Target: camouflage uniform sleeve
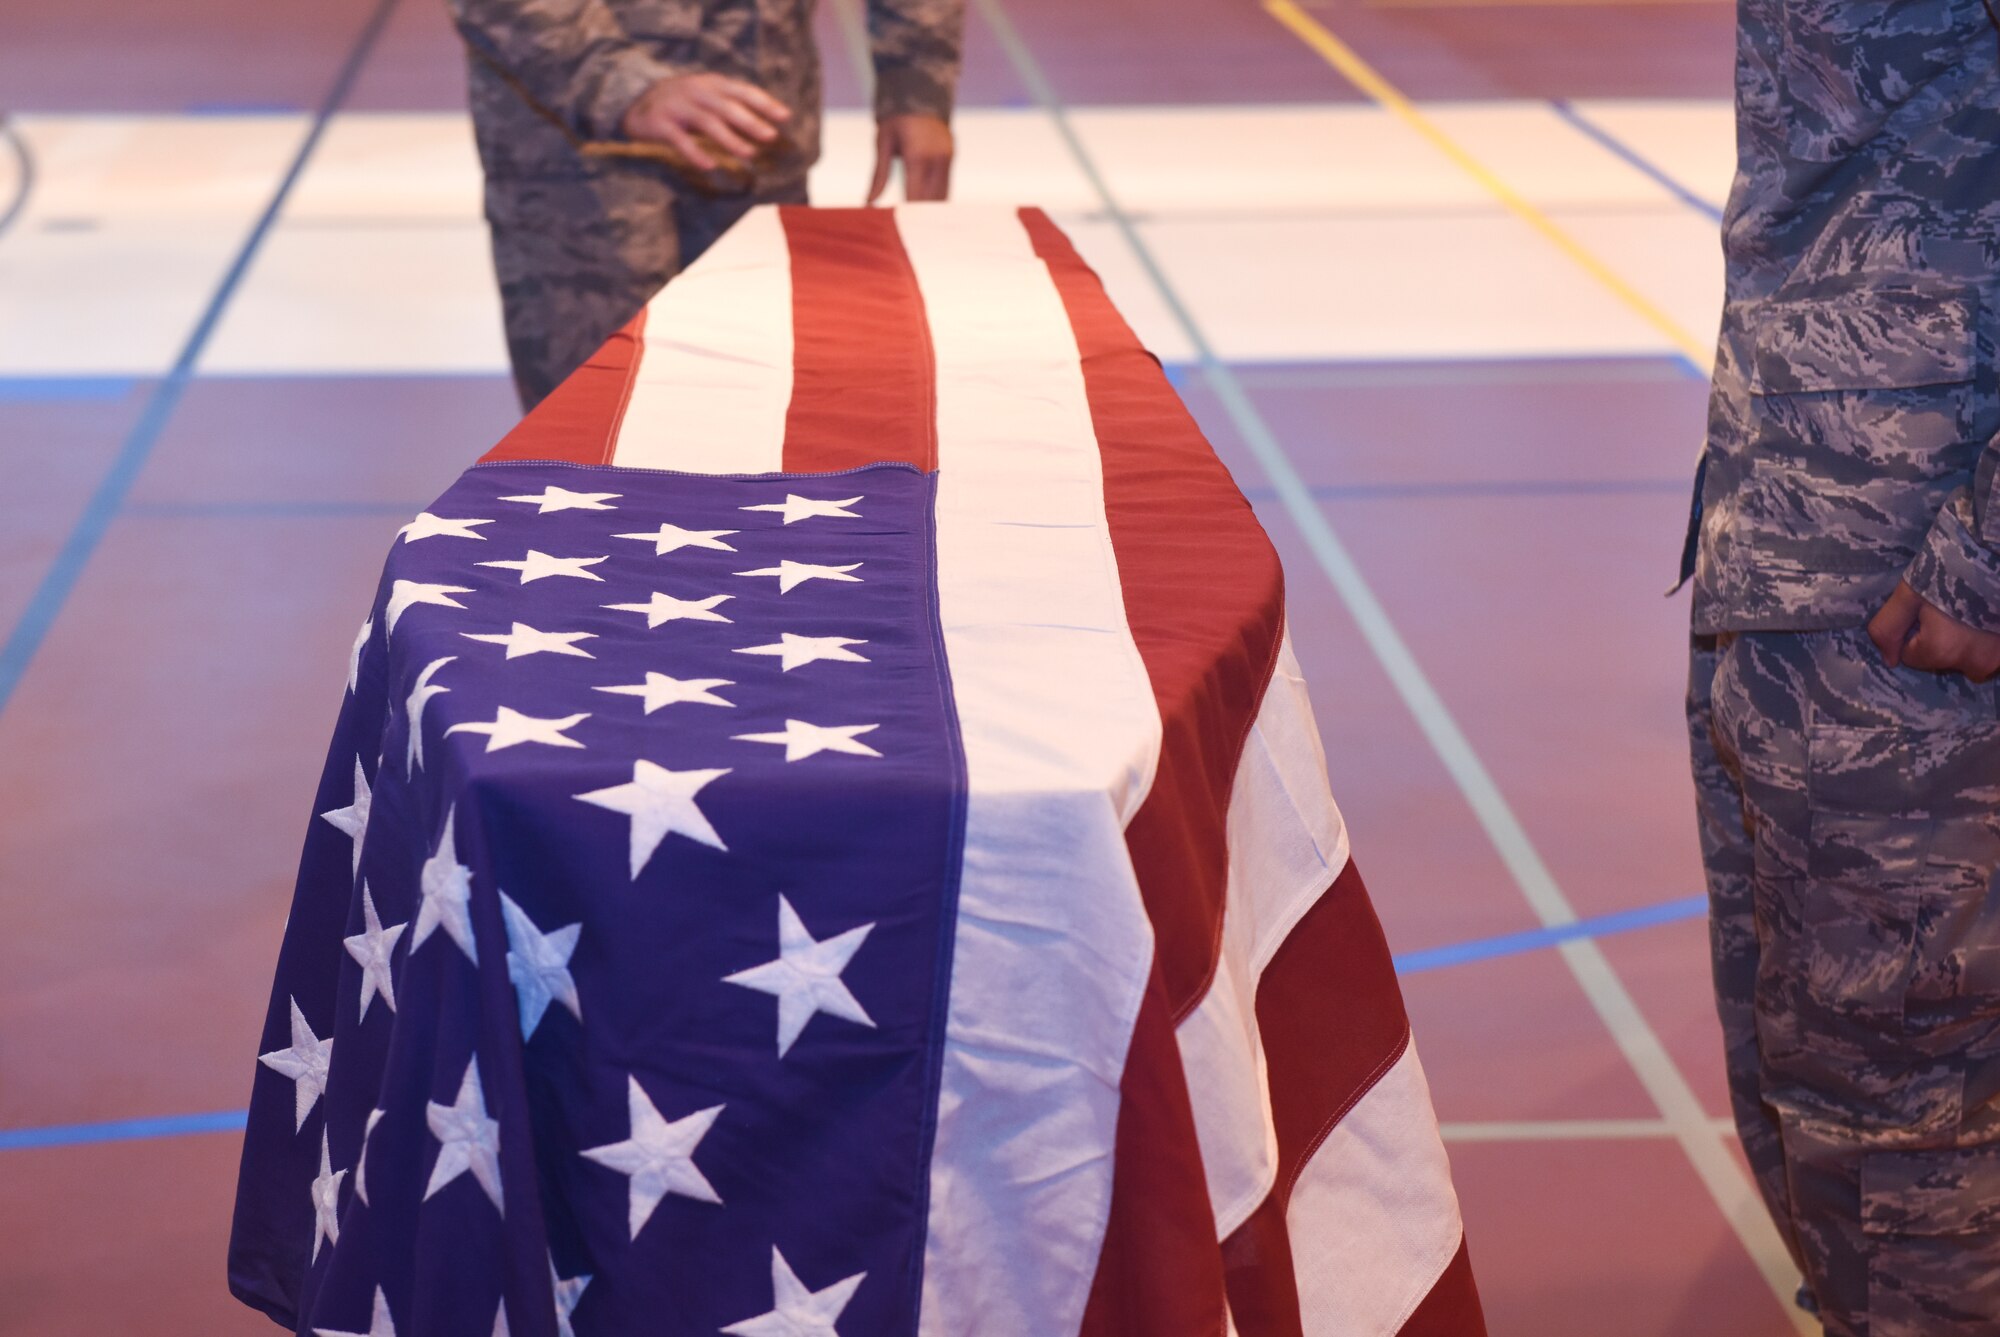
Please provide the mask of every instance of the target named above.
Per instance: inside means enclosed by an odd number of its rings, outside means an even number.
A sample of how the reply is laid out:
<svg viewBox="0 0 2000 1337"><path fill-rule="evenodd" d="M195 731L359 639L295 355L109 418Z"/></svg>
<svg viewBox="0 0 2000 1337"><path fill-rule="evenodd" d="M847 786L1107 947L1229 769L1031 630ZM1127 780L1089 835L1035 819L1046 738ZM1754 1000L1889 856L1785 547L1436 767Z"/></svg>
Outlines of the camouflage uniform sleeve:
<svg viewBox="0 0 2000 1337"><path fill-rule="evenodd" d="M964 0L869 0L868 23L876 79L875 112L877 119L895 115L918 114L950 119L961 60Z"/></svg>
<svg viewBox="0 0 2000 1337"><path fill-rule="evenodd" d="M1927 601L1951 616L1978 629L2000 634L2000 550L1996 550L2000 514L1996 514L1991 464L1984 464L1978 472L1987 498L1985 507L1975 507L1972 488L1954 492L1933 522L1904 578Z"/></svg>
<svg viewBox="0 0 2000 1337"><path fill-rule="evenodd" d="M630 36L604 0L448 0L456 28L471 47L568 124L579 139L594 140L618 138L624 113L649 86L661 79L691 72L662 61Z"/></svg>

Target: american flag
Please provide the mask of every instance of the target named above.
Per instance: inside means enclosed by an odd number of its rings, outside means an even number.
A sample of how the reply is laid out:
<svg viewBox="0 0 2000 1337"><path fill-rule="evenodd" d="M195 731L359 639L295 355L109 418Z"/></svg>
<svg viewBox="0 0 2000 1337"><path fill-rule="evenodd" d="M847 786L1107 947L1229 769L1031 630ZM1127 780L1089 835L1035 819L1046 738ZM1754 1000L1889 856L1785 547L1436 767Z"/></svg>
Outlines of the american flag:
<svg viewBox="0 0 2000 1337"><path fill-rule="evenodd" d="M1483 1333L1448 1167L1388 956L1328 789L1316 726L1285 632L1278 560L1240 493L1065 237L1038 211L914 206L898 210L756 210L399 535L349 661L345 699L311 822L257 1066L229 1266L234 1293L301 1334L448 1337L730 1333L761 1337Z"/></svg>

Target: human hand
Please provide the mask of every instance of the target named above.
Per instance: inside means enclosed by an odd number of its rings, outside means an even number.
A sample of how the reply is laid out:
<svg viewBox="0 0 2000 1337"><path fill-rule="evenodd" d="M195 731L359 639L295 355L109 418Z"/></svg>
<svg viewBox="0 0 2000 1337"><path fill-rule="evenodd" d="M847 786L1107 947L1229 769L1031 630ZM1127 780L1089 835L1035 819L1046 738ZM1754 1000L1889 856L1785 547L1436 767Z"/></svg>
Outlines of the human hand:
<svg viewBox="0 0 2000 1337"><path fill-rule="evenodd" d="M746 81L706 72L662 79L650 86L623 116L620 129L629 140L663 144L680 154L695 170L712 171L721 168L740 171L764 147L778 139L778 126L791 118L789 109L769 94ZM719 160L723 154L737 161Z"/></svg>
<svg viewBox="0 0 2000 1337"><path fill-rule="evenodd" d="M1907 582L1901 582L1867 625L1868 634L1890 667L1903 666L1936 673L1957 672L1976 683L1983 683L2000 673L2000 635L1979 630L1946 614L1917 593Z"/></svg>
<svg viewBox="0 0 2000 1337"><path fill-rule="evenodd" d="M888 185L894 161L903 162L905 198L911 201L941 201L947 197L954 150L952 131L945 120L930 115L912 114L885 117L878 122L874 171L866 200L872 206Z"/></svg>

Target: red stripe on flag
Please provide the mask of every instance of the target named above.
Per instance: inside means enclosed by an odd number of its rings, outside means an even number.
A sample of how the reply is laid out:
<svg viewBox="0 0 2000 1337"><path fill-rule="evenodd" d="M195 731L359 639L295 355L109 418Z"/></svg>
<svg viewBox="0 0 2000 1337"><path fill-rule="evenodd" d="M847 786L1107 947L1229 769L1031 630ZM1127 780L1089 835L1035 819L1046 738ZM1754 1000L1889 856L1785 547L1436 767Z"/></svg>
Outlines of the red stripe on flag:
<svg viewBox="0 0 2000 1337"><path fill-rule="evenodd" d="M1216 965L1227 880L1227 814L1235 771L1280 649L1283 621L1283 576L1277 554L1247 502L1164 376L1159 364L1142 346L1066 236L1038 209L1020 214L1065 303L1078 344L1089 403L1102 456L1107 516L1131 633L1148 671L1165 730L1154 788L1128 828L1128 843L1155 932L1160 970L1176 1021L1201 1000Z"/></svg>
<svg viewBox="0 0 2000 1337"><path fill-rule="evenodd" d="M1197 1135L1174 1028L1156 963L1136 1021L1124 1068L1113 1165L1113 1191L1104 1244L1080 1329L1081 1337L1221 1337L1225 1320L1223 1261L1216 1244L1213 1212L1197 1149Z"/></svg>
<svg viewBox="0 0 2000 1337"><path fill-rule="evenodd" d="M1462 1239L1459 1249L1424 1301L1399 1330L1399 1337L1485 1337L1486 1329L1482 1307L1465 1243Z"/></svg>
<svg viewBox="0 0 2000 1337"><path fill-rule="evenodd" d="M790 256L793 309L793 388L785 427L784 468L792 472L837 471L882 461L907 462L928 471L937 468L934 361L924 306L912 268L890 209L814 209L786 206L780 212Z"/></svg>
<svg viewBox="0 0 2000 1337"><path fill-rule="evenodd" d="M643 308L506 435L480 462L523 460L554 461L592 465L609 463L642 356L647 309Z"/></svg>
<svg viewBox="0 0 2000 1337"><path fill-rule="evenodd" d="M1153 789L1127 828L1127 843L1155 937L1155 973L1121 1083L1111 1213L1082 1333L1087 1337L1136 1332L1155 1337L1220 1331L1223 1287L1210 1202L1173 1025L1202 1000L1217 964L1228 881L1227 819L1234 776L1281 646L1283 622L1283 570L1251 508L1166 380L1065 235L1038 209L1020 215L1063 300L1076 338L1103 470L1107 517L1130 629L1149 676L1164 728Z"/></svg>
<svg viewBox="0 0 2000 1337"><path fill-rule="evenodd" d="M1256 1008L1267 1062L1271 1107L1279 1145L1278 1184L1250 1218L1223 1243L1231 1310L1242 1337L1301 1337L1302 1329L1286 1214L1293 1185L1329 1133L1402 1056L1409 1042L1409 1028L1389 950L1358 872L1351 862L1283 943L1260 979ZM1482 1337L1485 1331L1468 1264L1457 1281L1449 1270L1432 1289L1438 1304L1429 1321L1451 1325L1412 1330L1434 1337Z"/></svg>

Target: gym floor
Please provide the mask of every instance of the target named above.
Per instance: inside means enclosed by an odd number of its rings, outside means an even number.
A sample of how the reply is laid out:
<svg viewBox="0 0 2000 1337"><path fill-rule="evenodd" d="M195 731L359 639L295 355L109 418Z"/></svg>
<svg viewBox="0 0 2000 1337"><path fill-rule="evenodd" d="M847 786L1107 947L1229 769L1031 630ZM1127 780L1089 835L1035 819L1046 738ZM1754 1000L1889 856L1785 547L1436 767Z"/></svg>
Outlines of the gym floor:
<svg viewBox="0 0 2000 1337"><path fill-rule="evenodd" d="M1686 604L1661 596L1675 574L1722 281L1716 229L1731 170L1732 6L1716 0L971 0L957 197L1045 205L1079 242L1227 459L1287 559L1293 634L1313 685L1336 790L1399 964L1463 1200L1472 1255L1496 1337L1763 1337L1807 1329L1727 1128L1680 708ZM223 1290L223 1259L241 1116L293 866L350 646L390 536L514 421L454 37L438 0L179 0L171 5L0 0L0 466L0 1335L206 1337L271 1331ZM831 113L816 199L857 203L869 167L858 0L823 0L820 19Z"/></svg>

